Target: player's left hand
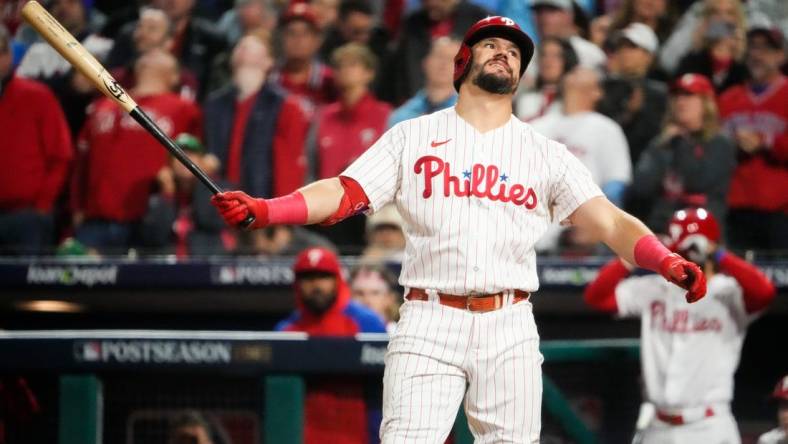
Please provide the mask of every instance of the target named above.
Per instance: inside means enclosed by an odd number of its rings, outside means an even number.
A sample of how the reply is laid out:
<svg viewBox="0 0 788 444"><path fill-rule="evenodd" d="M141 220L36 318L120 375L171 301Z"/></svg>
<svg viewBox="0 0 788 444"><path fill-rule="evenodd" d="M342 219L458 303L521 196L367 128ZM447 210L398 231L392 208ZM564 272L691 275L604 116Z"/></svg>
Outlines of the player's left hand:
<svg viewBox="0 0 788 444"><path fill-rule="evenodd" d="M687 302L692 303L697 301L704 297L706 293L706 280L703 272L698 265L685 259L679 255L674 253L667 256L661 261L659 269L661 275L671 282L687 290L686 297Z"/></svg>

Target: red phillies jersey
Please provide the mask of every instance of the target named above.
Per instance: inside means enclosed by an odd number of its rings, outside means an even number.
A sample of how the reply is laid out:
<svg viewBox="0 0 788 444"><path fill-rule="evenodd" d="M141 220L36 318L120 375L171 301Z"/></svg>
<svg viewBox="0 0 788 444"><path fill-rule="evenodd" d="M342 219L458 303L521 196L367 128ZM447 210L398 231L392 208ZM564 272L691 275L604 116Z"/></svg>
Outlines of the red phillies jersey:
<svg viewBox="0 0 788 444"><path fill-rule="evenodd" d="M733 137L736 131L744 129L759 133L764 143L768 148L753 155L742 154L732 180L728 197L730 207L755 209L769 211L788 211L788 195L785 191L788 187L788 130L788 81L782 77L761 94L756 97L746 85L733 86L724 93L719 100L720 113L726 132Z"/></svg>
<svg viewBox="0 0 788 444"><path fill-rule="evenodd" d="M78 145L80 156L77 173L74 178L74 208L84 212L86 218L96 218L122 222L136 221L144 215L148 198L159 170L168 162L168 152L158 142L131 117L109 99L103 98L93 104L79 138ZM165 133L172 138L183 132L187 132L201 136L201 117L199 108L192 102L184 100L171 93L138 98L137 102Z"/></svg>
<svg viewBox="0 0 788 444"><path fill-rule="evenodd" d="M384 102L378 101L372 94L367 94L351 108L345 108L341 102L336 102L326 106L321 113L317 138L318 150L318 178L325 178L337 176L349 165L373 144L385 132L388 119L391 112L391 106Z"/></svg>
<svg viewBox="0 0 788 444"><path fill-rule="evenodd" d="M36 208L42 211L49 211L54 201L62 190L73 155L71 136L63 113L57 100L47 87L38 82L13 76L0 93L0 129L3 160L0 164L0 210L14 210L24 208Z"/></svg>

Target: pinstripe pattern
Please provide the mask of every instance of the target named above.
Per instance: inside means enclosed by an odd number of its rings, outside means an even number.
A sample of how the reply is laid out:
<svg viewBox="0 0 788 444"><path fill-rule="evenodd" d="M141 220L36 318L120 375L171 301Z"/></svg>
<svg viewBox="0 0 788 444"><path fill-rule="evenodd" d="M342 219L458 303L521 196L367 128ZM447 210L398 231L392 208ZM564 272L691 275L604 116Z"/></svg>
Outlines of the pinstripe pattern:
<svg viewBox="0 0 788 444"><path fill-rule="evenodd" d="M583 202L602 193L592 180L589 172L565 147L534 132L529 125L513 117L505 126L481 134L449 108L430 115L407 121L393 127L343 173L359 182L369 197L373 211L393 201L406 222L407 246L400 283L407 287L430 288L453 294L486 293L515 288L531 291L538 289L533 246L552 222L564 220ZM537 199L535 208L529 209L511 202L494 201L487 197L444 195L444 173L431 179L432 195L425 199L425 174L417 174L413 167L425 156L434 156L444 162L451 175L461 179L476 165L494 165L506 180L499 178L492 189L496 194L503 183L509 189L516 184L533 189ZM434 148L430 143L448 141Z"/></svg>
<svg viewBox="0 0 788 444"><path fill-rule="evenodd" d="M383 419L381 437L383 443L442 443L449 434L462 398L475 443L538 443L541 420L541 364L543 360L538 348L538 337L529 302L523 302L487 313L473 313L443 306L433 302L407 301L401 309L401 319L389 344L384 376Z"/></svg>
<svg viewBox="0 0 788 444"><path fill-rule="evenodd" d="M587 170L565 147L536 133L530 126L513 117L505 126L481 134L450 108L394 126L342 174L356 180L367 193L373 212L393 201L404 219L407 243L400 281L403 286L428 289L453 294L493 293L518 289L533 291L538 290L534 245L552 222L564 220L584 201L602 194ZM390 342L386 360L381 438L384 443L441 443L449 433L462 399L476 443L538 443L541 420L541 356L530 302L523 302L484 314L449 308L431 301L405 302L397 329Z"/></svg>

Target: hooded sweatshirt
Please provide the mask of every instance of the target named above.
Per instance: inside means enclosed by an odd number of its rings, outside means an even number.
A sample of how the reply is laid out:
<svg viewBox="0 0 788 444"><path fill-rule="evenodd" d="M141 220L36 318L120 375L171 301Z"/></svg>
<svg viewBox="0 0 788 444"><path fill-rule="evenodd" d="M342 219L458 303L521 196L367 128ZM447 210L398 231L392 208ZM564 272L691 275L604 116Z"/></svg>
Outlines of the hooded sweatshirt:
<svg viewBox="0 0 788 444"><path fill-rule="evenodd" d="M364 383L357 378L320 375L307 380L307 392L305 402L304 444L332 443L337 444L364 444L370 442L379 425L380 413L377 409L367 410L364 394ZM371 310L351 300L349 286L343 277L338 258L332 251L324 248L309 248L298 255L294 267L295 276L305 272L328 272L336 276L337 294L334 303L326 312L318 315L307 310L303 303L299 288L295 285L296 311L276 326L277 331L305 332L312 336L351 337L360 332L376 332L385 333L386 329L382 320Z"/></svg>

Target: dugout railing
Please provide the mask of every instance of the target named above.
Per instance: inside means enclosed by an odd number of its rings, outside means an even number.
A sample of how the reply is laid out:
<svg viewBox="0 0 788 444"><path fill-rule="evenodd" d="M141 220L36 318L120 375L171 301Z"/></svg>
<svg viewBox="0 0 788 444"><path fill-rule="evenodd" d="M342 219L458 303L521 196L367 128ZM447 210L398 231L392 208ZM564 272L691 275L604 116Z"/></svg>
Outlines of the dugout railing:
<svg viewBox="0 0 788 444"><path fill-rule="evenodd" d="M263 401L259 415L261 427L258 440L265 443L297 444L302 441L305 384L303 376L310 374L381 375L387 335L363 334L354 339L310 339L299 333L161 331L109 331L21 331L0 333L0 354L5 372L58 371L58 444L104 444L104 407L108 401L101 381L116 372L144 374L163 370L180 374L194 372L220 377L231 374L261 379ZM561 362L623 362L638 359L638 340L630 339L543 341L540 347L546 364ZM578 443L595 443L595 436L578 416L559 387L546 372L544 376L544 410L558 422L571 440ZM461 408L453 432L455 444L469 444L472 439Z"/></svg>

